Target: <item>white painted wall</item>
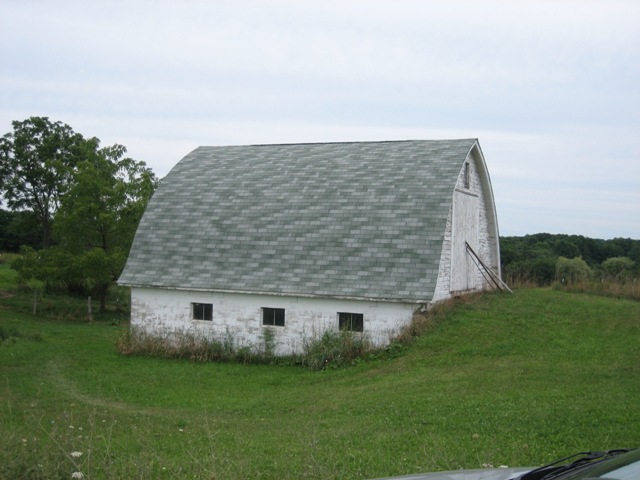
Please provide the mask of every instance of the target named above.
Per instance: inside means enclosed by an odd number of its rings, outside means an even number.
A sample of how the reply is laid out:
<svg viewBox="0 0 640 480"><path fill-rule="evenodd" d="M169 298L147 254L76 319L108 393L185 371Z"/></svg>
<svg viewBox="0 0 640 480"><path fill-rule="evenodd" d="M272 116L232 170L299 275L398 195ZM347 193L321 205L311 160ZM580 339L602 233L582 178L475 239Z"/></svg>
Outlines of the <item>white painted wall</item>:
<svg viewBox="0 0 640 480"><path fill-rule="evenodd" d="M402 326L409 324L418 305L397 303L298 297L211 292L203 292L132 287L131 292L131 324L134 329L140 328L150 334L163 337L182 332L198 336L221 339L229 332L238 346L250 346L259 348L264 345L264 329L269 328L275 333L276 355L301 352L304 340L320 336L327 329L338 330L338 312L362 313L364 317L364 332L375 345L386 345ZM262 327L262 307L285 309L285 327ZM191 302L213 304L213 321L192 321Z"/></svg>
<svg viewBox="0 0 640 480"><path fill-rule="evenodd" d="M466 252L465 241L469 243L485 264L491 267L495 272L499 272L499 261L495 220L491 200L491 187L484 163L479 153L473 149L466 160L469 164L469 188L465 188L464 165L459 174L454 192L453 204L449 212L441 255L438 278L432 304L445 300L456 294L485 289L489 286L485 278Z"/></svg>
<svg viewBox="0 0 640 480"><path fill-rule="evenodd" d="M474 167L476 170L477 191L479 192L479 208L480 224L481 228L476 251L485 264L491 268L496 274L501 275L501 271L499 247L499 234L498 230L497 217L490 178L484 162L474 150L472 154L474 158Z"/></svg>

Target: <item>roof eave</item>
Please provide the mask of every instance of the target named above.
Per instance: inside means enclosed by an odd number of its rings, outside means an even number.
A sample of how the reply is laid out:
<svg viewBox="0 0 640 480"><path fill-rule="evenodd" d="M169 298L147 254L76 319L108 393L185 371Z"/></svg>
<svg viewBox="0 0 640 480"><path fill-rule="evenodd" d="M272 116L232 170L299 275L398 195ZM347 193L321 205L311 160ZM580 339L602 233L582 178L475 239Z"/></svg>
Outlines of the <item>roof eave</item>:
<svg viewBox="0 0 640 480"><path fill-rule="evenodd" d="M431 298L418 299L412 298L366 297L360 296L319 294L299 292L279 292L251 290L227 289L214 289L191 287L181 287L158 285L149 285L121 282L117 283L123 287L183 291L231 294L252 295L258 295L282 297L320 298L327 299L376 302L413 304L420 305L431 303Z"/></svg>

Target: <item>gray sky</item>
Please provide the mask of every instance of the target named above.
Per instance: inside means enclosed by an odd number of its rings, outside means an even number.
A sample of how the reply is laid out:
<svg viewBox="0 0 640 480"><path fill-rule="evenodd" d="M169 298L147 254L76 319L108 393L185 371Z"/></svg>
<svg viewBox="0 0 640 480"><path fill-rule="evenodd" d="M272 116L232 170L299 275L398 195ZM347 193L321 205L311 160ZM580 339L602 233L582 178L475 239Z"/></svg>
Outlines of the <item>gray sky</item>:
<svg viewBox="0 0 640 480"><path fill-rule="evenodd" d="M100 138L103 145L124 144L132 158L145 161L161 178L188 152L200 145L459 138L478 137L492 178L501 235L521 235L541 232L579 234L595 238L640 237L640 0L471 1L351 0L214 1L0 0L0 135L11 131L11 121L40 115L69 124L77 133Z"/></svg>

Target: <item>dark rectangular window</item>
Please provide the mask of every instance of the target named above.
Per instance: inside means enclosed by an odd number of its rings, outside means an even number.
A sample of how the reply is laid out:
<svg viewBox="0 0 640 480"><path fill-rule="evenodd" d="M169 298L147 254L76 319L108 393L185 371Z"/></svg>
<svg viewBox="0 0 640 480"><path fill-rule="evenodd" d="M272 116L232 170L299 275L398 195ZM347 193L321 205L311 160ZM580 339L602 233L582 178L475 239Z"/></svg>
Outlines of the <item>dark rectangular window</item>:
<svg viewBox="0 0 640 480"><path fill-rule="evenodd" d="M192 303L192 311L193 313L192 318L195 320L203 320L212 321L212 312L213 308L212 304L198 303Z"/></svg>
<svg viewBox="0 0 640 480"><path fill-rule="evenodd" d="M468 189L469 187L470 189L470 166L469 162L465 162L464 169L464 187Z"/></svg>
<svg viewBox="0 0 640 480"><path fill-rule="evenodd" d="M339 328L341 331L344 330L358 332L363 332L364 324L363 318L363 314L358 313L338 312Z"/></svg>
<svg viewBox="0 0 640 480"><path fill-rule="evenodd" d="M262 324L265 325L280 326L285 327L285 309L279 308L268 308L264 307L266 308L262 308Z"/></svg>

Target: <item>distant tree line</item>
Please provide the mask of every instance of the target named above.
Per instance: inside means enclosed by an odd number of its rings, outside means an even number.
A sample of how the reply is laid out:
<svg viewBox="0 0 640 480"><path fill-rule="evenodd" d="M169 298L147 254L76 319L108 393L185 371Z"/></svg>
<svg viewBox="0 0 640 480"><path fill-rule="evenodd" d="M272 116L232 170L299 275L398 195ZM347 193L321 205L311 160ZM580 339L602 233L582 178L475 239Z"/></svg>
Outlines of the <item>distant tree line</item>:
<svg viewBox="0 0 640 480"><path fill-rule="evenodd" d="M94 293L100 300L101 312L105 309L107 291L118 277L125 263L138 223L158 183L157 178L145 163L126 157L126 147L117 144L101 148L98 137L86 138L64 123L51 121L48 117L32 117L26 120L12 122L13 130L0 138L0 201L9 208L0 210L0 252L21 252L20 258L12 264L26 285L82 293Z"/></svg>
<svg viewBox="0 0 640 480"><path fill-rule="evenodd" d="M625 281L640 277L640 240L625 238L616 238L608 240L594 239L578 235L539 233L533 235L501 237L500 242L503 276L508 283L531 282L540 285L548 285L554 282L572 282L596 278L602 280Z"/></svg>

